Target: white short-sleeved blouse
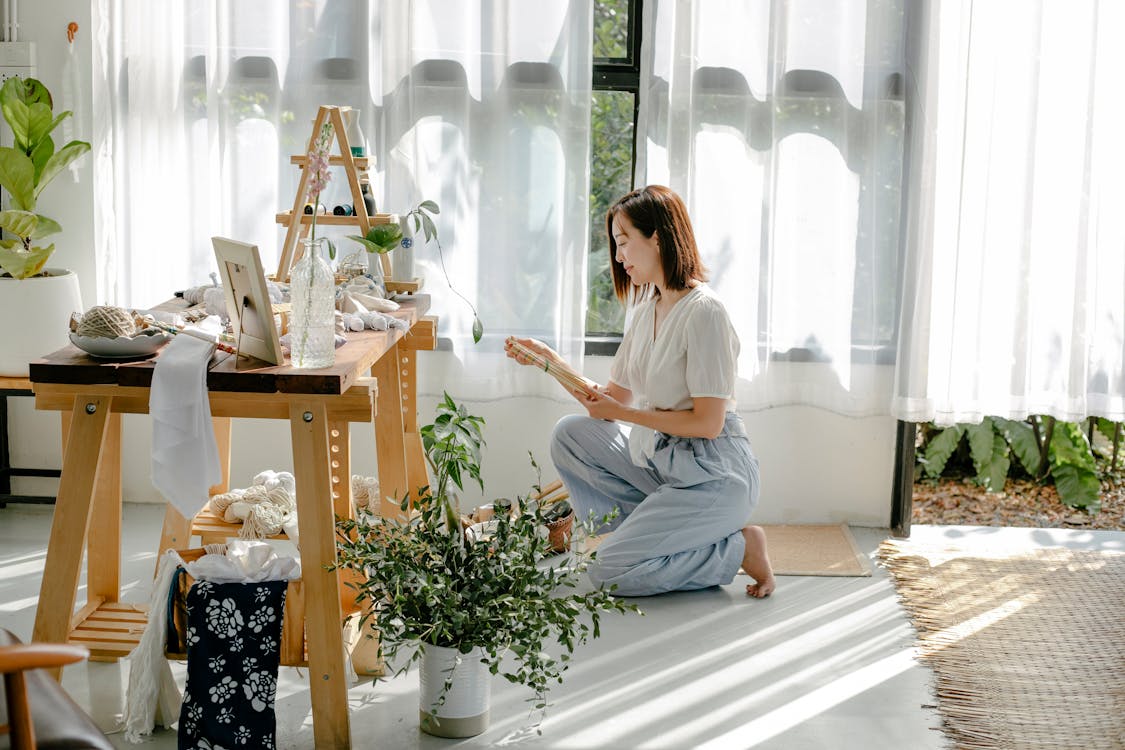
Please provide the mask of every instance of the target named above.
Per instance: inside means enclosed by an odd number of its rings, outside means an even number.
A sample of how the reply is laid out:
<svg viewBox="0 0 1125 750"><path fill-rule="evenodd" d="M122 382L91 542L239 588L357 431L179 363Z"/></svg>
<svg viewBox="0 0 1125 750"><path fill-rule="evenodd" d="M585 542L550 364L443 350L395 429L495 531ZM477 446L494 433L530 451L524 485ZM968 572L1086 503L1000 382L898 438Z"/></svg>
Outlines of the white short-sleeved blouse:
<svg viewBox="0 0 1125 750"><path fill-rule="evenodd" d="M676 302L655 334L655 297L638 304L611 367L609 380L632 392L635 407L645 409L681 410L691 408L693 397L728 398L728 411L734 408L734 392L740 343L723 304L706 284L699 284ZM654 453L655 431L634 424L630 433L630 450L634 463L641 465Z"/></svg>

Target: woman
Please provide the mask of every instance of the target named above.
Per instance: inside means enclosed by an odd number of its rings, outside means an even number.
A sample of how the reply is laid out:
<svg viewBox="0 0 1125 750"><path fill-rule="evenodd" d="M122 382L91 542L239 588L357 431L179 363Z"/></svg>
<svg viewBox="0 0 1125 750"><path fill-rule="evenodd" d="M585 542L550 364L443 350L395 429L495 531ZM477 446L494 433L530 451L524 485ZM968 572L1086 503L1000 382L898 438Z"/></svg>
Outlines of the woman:
<svg viewBox="0 0 1125 750"><path fill-rule="evenodd" d="M758 460L752 455L743 422L733 409L739 341L722 304L705 283L706 277L684 202L667 187L651 186L626 194L611 207L606 218L612 274L618 299L636 304L632 320L611 367L609 384L574 394L589 414L563 417L552 436L552 458L581 518L621 511L589 572L595 584L616 585L618 595L640 596L730 583L740 567L756 581L747 587L748 595L766 598L775 588L761 527L746 525L759 493ZM557 353L534 339L514 339L550 362L564 364ZM531 362L509 344L506 353L523 365Z"/></svg>

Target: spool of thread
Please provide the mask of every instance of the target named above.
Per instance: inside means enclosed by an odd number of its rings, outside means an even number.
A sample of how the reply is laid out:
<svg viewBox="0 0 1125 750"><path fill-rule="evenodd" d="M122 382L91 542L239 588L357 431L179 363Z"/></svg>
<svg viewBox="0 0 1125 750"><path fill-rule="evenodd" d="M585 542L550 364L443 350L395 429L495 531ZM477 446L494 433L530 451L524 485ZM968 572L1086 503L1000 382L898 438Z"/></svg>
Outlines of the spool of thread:
<svg viewBox="0 0 1125 750"><path fill-rule="evenodd" d="M321 215L326 214L326 207L322 204L317 204L314 206L311 202L305 204L303 213L306 215L312 215L314 212Z"/></svg>
<svg viewBox="0 0 1125 750"><path fill-rule="evenodd" d="M339 216L347 216L356 215L353 206L349 204L342 204L334 207L333 214Z"/></svg>

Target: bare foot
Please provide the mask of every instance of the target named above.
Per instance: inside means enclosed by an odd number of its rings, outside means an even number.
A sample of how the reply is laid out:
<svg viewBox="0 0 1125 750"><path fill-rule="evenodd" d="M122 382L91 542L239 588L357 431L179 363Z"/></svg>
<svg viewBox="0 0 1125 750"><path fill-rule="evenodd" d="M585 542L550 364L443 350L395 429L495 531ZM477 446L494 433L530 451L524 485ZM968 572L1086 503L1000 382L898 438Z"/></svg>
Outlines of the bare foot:
<svg viewBox="0 0 1125 750"><path fill-rule="evenodd" d="M752 597L759 598L768 597L775 589L776 584L769 561L767 553L765 532L758 526L746 526L741 531L746 541L745 551L742 562L742 570L754 579L755 583L747 586L747 594Z"/></svg>

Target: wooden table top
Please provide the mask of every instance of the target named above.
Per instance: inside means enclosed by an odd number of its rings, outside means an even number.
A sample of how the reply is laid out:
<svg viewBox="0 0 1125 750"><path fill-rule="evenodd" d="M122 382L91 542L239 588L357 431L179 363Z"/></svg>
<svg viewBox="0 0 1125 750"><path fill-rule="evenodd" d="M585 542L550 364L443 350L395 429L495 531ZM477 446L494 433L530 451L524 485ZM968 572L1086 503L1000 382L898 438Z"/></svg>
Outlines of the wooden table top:
<svg viewBox="0 0 1125 750"><path fill-rule="evenodd" d="M298 369L287 365L273 365L251 357L236 358L224 352L216 351L209 366L207 381L209 390L234 392L340 394L347 390L358 378L367 376L369 368L409 332L402 330L377 331L347 332L347 343L336 349L333 367L318 369ZM29 364L30 382L35 383L120 385L134 387L149 387L158 355L139 361L117 361L98 359L72 345L63 348ZM399 300L401 307L390 315L407 321L412 328L430 308L430 295L416 294ZM174 300L160 305L163 310L184 310L189 306L182 300Z"/></svg>

